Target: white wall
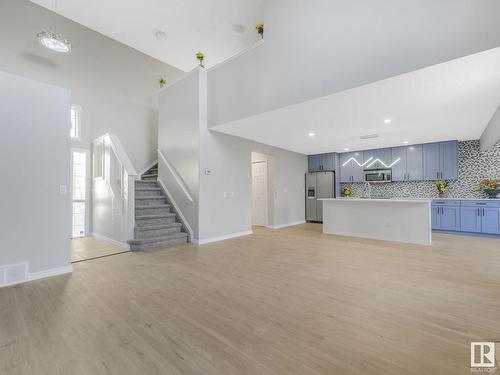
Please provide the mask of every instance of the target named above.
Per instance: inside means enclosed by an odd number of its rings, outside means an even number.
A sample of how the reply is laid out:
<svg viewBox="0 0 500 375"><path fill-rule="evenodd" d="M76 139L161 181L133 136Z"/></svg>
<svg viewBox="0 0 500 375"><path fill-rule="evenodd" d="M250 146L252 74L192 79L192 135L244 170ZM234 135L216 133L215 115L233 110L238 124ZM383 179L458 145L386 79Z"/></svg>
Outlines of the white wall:
<svg viewBox="0 0 500 375"><path fill-rule="evenodd" d="M93 178L92 191L93 200L92 215L93 228L92 229L94 236L111 240L117 245L125 249L129 249L128 240L133 239L133 224L134 212L129 201L134 200L134 186L137 173L132 166L131 162L124 151L120 141L115 135L106 135L94 141L93 146L95 151L95 145L102 145L103 163L103 176L98 178ZM94 158L97 152L93 152Z"/></svg>
<svg viewBox="0 0 500 375"><path fill-rule="evenodd" d="M89 148L92 140L106 133L116 134L125 148L137 171L141 171L156 158L158 103L157 105L158 79L164 76L170 83L184 73L172 67L34 4L27 0L1 0L0 5L0 70L5 71L39 81L71 89L72 93L72 102L82 106L83 133L81 142L74 143L73 147ZM36 39L36 34L45 29L50 29L54 26L74 43L73 51L68 55L55 53L41 46Z"/></svg>
<svg viewBox="0 0 500 375"><path fill-rule="evenodd" d="M69 193L70 179L70 159L69 122L70 92L71 91L0 72L0 169L2 173L2 182L0 186L0 237L2 242L0 253L0 266L28 261L30 273L39 272L70 265L71 206ZM64 186L68 189L67 194L60 194L60 186Z"/></svg>
<svg viewBox="0 0 500 375"><path fill-rule="evenodd" d="M425 0L401 2L400 0L364 1L318 0L313 1L295 0L270 0L265 3L265 42L259 46L211 69L209 73L209 126L214 126L351 88L499 46L500 42L500 2L493 0L478 1L474 0Z"/></svg>
<svg viewBox="0 0 500 375"><path fill-rule="evenodd" d="M200 239L208 239L251 230L251 202L252 198L251 181L251 155L253 151L271 156L272 163L268 164L273 178L269 180L273 193L272 199L268 204L272 214L268 225L273 228L304 221L305 213L305 200L304 180L307 169L307 156L251 141L206 129L202 131L201 155L201 170L209 169L213 171L212 175L201 175L200 188Z"/></svg>
<svg viewBox="0 0 500 375"><path fill-rule="evenodd" d="M160 164L160 177L169 184L168 189L173 191L174 199L181 201L183 214L191 220L191 227L196 221L195 238L202 242L235 234L239 234L251 231L251 156L253 151L270 156L272 161L270 168L274 177L269 183L273 185L272 214L269 226L280 226L304 221L304 176L307 169L307 159L305 155L292 152L209 130L207 125L206 78L206 71L195 70L192 74L160 92L159 148L188 186L195 194L196 203L189 205L182 201L183 194L177 187L172 177L167 175L167 169Z"/></svg>
<svg viewBox="0 0 500 375"><path fill-rule="evenodd" d="M195 69L187 76L162 90L159 95L160 110L159 114L158 147L167 160L176 175L181 178L193 200L189 200L174 176L162 159L158 157L159 165L159 177L166 187L178 208L182 213L193 231L194 240L198 238L199 232L199 210L198 201L199 197L200 131L200 127L199 70Z"/></svg>
<svg viewBox="0 0 500 375"><path fill-rule="evenodd" d="M480 138L480 147L482 151L486 151L493 147L496 143L496 142L500 140L500 105L495 112L483 133Z"/></svg>

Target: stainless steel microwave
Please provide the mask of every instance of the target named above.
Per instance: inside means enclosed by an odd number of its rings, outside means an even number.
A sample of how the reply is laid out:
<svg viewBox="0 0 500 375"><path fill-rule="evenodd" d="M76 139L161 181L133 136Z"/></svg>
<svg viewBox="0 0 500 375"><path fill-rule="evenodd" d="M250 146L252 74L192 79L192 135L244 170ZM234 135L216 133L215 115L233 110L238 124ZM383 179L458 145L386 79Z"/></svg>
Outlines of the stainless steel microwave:
<svg viewBox="0 0 500 375"><path fill-rule="evenodd" d="M390 169L380 169L378 170L364 170L364 181L367 182L375 182L379 183L384 182L391 182L392 180L392 170Z"/></svg>

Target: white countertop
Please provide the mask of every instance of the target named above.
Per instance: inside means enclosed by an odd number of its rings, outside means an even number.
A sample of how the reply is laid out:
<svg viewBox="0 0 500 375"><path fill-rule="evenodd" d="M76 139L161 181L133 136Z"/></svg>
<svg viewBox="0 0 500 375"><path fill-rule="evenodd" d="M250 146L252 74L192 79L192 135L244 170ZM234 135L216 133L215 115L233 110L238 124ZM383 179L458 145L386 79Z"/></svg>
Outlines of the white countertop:
<svg viewBox="0 0 500 375"><path fill-rule="evenodd" d="M337 201L350 202L367 202L388 203L431 203L434 199L417 198L417 199L400 198L385 199L381 198L377 199L365 198L352 198L341 197L337 198L331 198L317 199L323 201L333 201L333 202Z"/></svg>

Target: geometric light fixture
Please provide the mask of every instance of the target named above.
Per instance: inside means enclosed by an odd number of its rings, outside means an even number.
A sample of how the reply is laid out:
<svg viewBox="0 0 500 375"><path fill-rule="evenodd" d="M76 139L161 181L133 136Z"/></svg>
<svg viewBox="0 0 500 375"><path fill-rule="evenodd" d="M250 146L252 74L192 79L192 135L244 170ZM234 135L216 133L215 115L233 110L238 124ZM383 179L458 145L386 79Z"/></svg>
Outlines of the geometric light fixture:
<svg viewBox="0 0 500 375"><path fill-rule="evenodd" d="M43 31L39 33L38 32L37 36L39 43L45 47L53 51L63 53L67 53L71 52L72 47L71 43L60 34L50 31Z"/></svg>
<svg viewBox="0 0 500 375"><path fill-rule="evenodd" d="M71 43L60 34L55 31L45 31L45 30L38 33L37 36L39 43L45 47L53 51L61 53L67 53L71 52L72 47ZM54 8L54 12L58 14L58 0L55 0ZM54 26L54 30L56 29Z"/></svg>

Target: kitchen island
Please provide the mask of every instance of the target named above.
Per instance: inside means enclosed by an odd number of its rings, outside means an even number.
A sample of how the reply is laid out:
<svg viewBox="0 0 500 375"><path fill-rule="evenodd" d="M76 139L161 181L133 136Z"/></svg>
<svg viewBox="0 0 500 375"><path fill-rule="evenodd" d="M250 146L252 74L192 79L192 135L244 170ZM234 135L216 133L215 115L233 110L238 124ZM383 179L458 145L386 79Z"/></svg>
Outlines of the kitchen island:
<svg viewBox="0 0 500 375"><path fill-rule="evenodd" d="M431 199L374 199L352 198L332 198L323 200L323 233L366 238L426 245L430 245L432 236L431 227Z"/></svg>

